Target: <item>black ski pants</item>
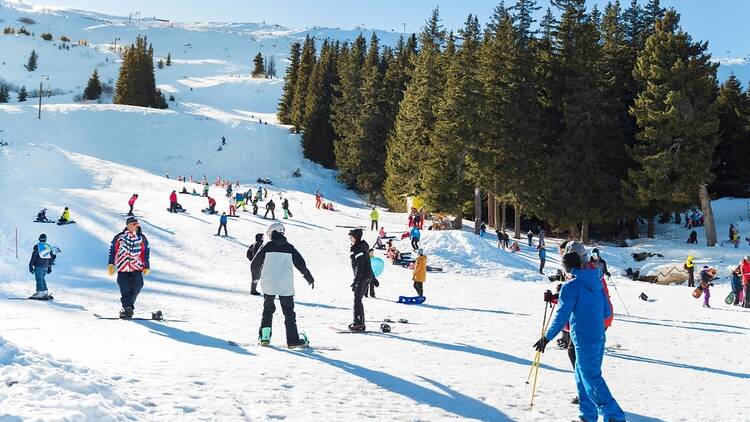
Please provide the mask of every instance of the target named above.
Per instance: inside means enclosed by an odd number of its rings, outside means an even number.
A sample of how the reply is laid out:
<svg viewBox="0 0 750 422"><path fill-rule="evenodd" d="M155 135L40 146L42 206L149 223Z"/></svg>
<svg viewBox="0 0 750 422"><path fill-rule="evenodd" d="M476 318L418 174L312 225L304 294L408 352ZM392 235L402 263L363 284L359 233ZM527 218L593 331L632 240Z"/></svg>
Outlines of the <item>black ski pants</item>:
<svg viewBox="0 0 750 422"><path fill-rule="evenodd" d="M371 225L370 230L372 231L374 226L374 229L378 230L379 229L378 224L378 220L371 220Z"/></svg>
<svg viewBox="0 0 750 422"><path fill-rule="evenodd" d="M412 238L411 243L412 249L416 251L417 250L419 249L418 242L419 244L419 239L415 238Z"/></svg>
<svg viewBox="0 0 750 422"><path fill-rule="evenodd" d="M127 215L129 216L133 216L133 209L134 205L130 204L129 207L129 211Z"/></svg>
<svg viewBox="0 0 750 422"><path fill-rule="evenodd" d="M275 219L275 216L274 209L266 209L264 216L265 219L266 217L267 219L269 211L271 214L271 218L274 219Z"/></svg>
<svg viewBox="0 0 750 422"><path fill-rule="evenodd" d="M217 235L220 235L222 227L224 230L224 235L227 236L228 236L227 231L227 224L225 223L220 223L219 230L218 228Z"/></svg>
<svg viewBox="0 0 750 422"><path fill-rule="evenodd" d="M177 212L178 207L177 204L179 203L175 202L170 202L170 212L174 213Z"/></svg>
<svg viewBox="0 0 750 422"><path fill-rule="evenodd" d="M688 277L689 275L688 282L688 286L691 287L695 287L694 276L694 268L690 268L689 270L688 268Z"/></svg>
<svg viewBox="0 0 750 422"><path fill-rule="evenodd" d="M287 344L297 343L300 339L296 322L296 315L294 309L294 296L278 296L285 319L285 324ZM276 309L274 301L276 296L265 294L264 297L264 304L261 323L261 330L265 327L272 328L273 315Z"/></svg>
<svg viewBox="0 0 750 422"><path fill-rule="evenodd" d="M143 286L143 276L141 271L135 271L133 272L118 272L117 281L121 295L121 303L124 308L135 308L134 304Z"/></svg>
<svg viewBox="0 0 750 422"><path fill-rule="evenodd" d="M422 297L423 295L423 283L418 282L414 281L413 286L415 289L419 297Z"/></svg>
<svg viewBox="0 0 750 422"><path fill-rule="evenodd" d="M365 319L364 308L362 299L366 290L370 284L371 280L363 280L356 285L354 293L353 320L354 324L365 324Z"/></svg>

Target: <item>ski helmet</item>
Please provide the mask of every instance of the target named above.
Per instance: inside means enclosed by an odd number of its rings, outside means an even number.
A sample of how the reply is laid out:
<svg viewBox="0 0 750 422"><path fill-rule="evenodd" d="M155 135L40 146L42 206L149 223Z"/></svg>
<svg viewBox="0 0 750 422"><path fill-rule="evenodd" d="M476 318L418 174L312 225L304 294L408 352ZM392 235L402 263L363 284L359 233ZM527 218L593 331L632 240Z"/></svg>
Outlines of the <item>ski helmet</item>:
<svg viewBox="0 0 750 422"><path fill-rule="evenodd" d="M46 242L47 240L47 235L43 233L39 236L38 240L42 242Z"/></svg>
<svg viewBox="0 0 750 422"><path fill-rule="evenodd" d="M391 328L388 324L384 323L382 323L380 327L380 328L383 333L387 333L391 332Z"/></svg>
<svg viewBox="0 0 750 422"><path fill-rule="evenodd" d="M278 223L274 223L269 226L266 233L269 238L274 234L272 233L277 232L283 235L285 233L285 229L282 223L276 222Z"/></svg>
<svg viewBox="0 0 750 422"><path fill-rule="evenodd" d="M583 244L577 241L572 241L567 243L563 255L568 254L566 253L572 252L577 253L580 257L582 261L585 261L588 253L585 248Z"/></svg>

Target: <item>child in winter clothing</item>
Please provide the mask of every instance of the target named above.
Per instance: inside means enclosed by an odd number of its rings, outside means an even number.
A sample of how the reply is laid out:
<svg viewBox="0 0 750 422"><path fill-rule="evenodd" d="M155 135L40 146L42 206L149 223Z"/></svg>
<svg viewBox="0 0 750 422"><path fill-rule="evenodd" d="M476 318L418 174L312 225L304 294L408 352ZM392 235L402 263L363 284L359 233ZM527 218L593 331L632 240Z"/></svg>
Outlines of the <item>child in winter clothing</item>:
<svg viewBox="0 0 750 422"><path fill-rule="evenodd" d="M228 236L227 231L227 226L228 218L226 214L227 213L222 212L222 214L220 217L220 225L216 235L219 236L222 228L224 229L224 236Z"/></svg>
<svg viewBox="0 0 750 422"><path fill-rule="evenodd" d="M282 202L282 209L284 214L283 219L287 219L292 217L292 214L289 209L289 202L287 198L284 198Z"/></svg>
<svg viewBox="0 0 750 422"><path fill-rule="evenodd" d="M302 273L311 288L314 288L314 280L303 258L293 245L289 243L284 235L285 229L281 223L274 223L269 226L266 234L270 239L256 254L251 262L252 279L254 283L260 281L264 295L264 304L262 318L259 330L259 337L261 345L266 346L270 343L273 315L276 309L274 301L277 294L285 317L286 339L288 348L298 348L307 346L307 341L299 337L294 308L294 280L292 266Z"/></svg>
<svg viewBox="0 0 750 422"><path fill-rule="evenodd" d="M366 297L370 297L375 298L375 287L379 287L379 282L373 273L373 278L368 282L369 287L365 289L364 294L365 298ZM375 256L374 251L375 250L371 249L369 251L369 258L371 259ZM369 296L368 295L368 290L369 292ZM378 241L380 240L379 238Z"/></svg>
<svg viewBox="0 0 750 422"><path fill-rule="evenodd" d="M47 209L43 209L38 213L36 218L35 221L40 222L45 222L49 221L46 215Z"/></svg>
<svg viewBox="0 0 750 422"><path fill-rule="evenodd" d="M739 264L732 272L731 277L731 287L734 294L734 298L733 305L735 306L739 305L741 291L742 289L742 271L741 267L743 262L741 260Z"/></svg>
<svg viewBox="0 0 750 422"><path fill-rule="evenodd" d="M208 209L208 213L210 214L214 214L216 213L215 206L216 208L216 203L215 199L209 196L208 199L208 205L209 205Z"/></svg>
<svg viewBox="0 0 750 422"><path fill-rule="evenodd" d="M703 307L710 308L709 299L710 301L710 291L709 287L713 285L712 281L715 273L710 270L708 266L704 266L700 274L701 281L700 285L702 289L704 298Z"/></svg>
<svg viewBox="0 0 750 422"><path fill-rule="evenodd" d="M232 216L236 216L236 200L233 198L235 197L230 197L228 203L229 201L229 215Z"/></svg>
<svg viewBox="0 0 750 422"><path fill-rule="evenodd" d="M520 251L520 247L517 241L514 241L511 246L510 249L511 252L515 253Z"/></svg>
<svg viewBox="0 0 750 422"><path fill-rule="evenodd" d="M533 233L530 229L527 234L528 246L533 246Z"/></svg>
<svg viewBox="0 0 750 422"><path fill-rule="evenodd" d="M423 249L419 248L417 252L418 256L415 262L414 267L412 280L414 281L413 287L414 287L419 297L423 297L423 284L426 280L427 264L427 258L424 254Z"/></svg>
<svg viewBox="0 0 750 422"><path fill-rule="evenodd" d="M50 297L48 293L45 277L52 271L52 266L56 257L52 246L47 243L47 236L43 232L38 239L38 243L34 245L31 257L29 263L29 271L35 276L36 284L36 291L29 299L46 299Z"/></svg>

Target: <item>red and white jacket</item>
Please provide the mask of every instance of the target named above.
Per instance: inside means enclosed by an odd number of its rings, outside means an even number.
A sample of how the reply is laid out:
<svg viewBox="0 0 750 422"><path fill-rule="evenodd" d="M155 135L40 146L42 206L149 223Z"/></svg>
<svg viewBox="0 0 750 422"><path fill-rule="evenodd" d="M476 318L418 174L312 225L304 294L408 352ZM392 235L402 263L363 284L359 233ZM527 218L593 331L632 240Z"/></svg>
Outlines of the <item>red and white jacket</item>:
<svg viewBox="0 0 750 422"><path fill-rule="evenodd" d="M146 236L141 233L133 234L126 230L114 236L111 244L109 254L109 264L116 266L117 272L135 272L150 268L149 260L150 254L150 250Z"/></svg>

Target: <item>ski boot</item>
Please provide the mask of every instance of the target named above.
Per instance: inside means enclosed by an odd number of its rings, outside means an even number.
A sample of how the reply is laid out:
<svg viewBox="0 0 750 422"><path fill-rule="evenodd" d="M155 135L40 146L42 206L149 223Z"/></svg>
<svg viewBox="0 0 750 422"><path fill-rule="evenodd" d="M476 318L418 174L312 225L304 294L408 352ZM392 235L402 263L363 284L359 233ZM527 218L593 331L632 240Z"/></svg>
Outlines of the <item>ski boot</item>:
<svg viewBox="0 0 750 422"><path fill-rule="evenodd" d="M124 320L128 320L132 318L133 316L133 308L129 307L125 307L120 311L119 316L119 318Z"/></svg>
<svg viewBox="0 0 750 422"><path fill-rule="evenodd" d="M353 323L348 326L349 331L354 332L363 332L367 329L366 328L365 324L357 323Z"/></svg>
<svg viewBox="0 0 750 422"><path fill-rule="evenodd" d="M296 342L291 343L286 346L290 349L303 349L309 347L309 342L305 334L301 333L299 340Z"/></svg>
<svg viewBox="0 0 750 422"><path fill-rule="evenodd" d="M257 286L258 282L256 281L252 281L250 294L256 296L262 295L261 294L261 293L257 291Z"/></svg>
<svg viewBox="0 0 750 422"><path fill-rule="evenodd" d="M44 300L44 298L46 295L44 291L37 291L31 296L27 299L40 300Z"/></svg>
<svg viewBox="0 0 750 422"><path fill-rule="evenodd" d="M259 344L262 346L268 346L270 345L271 335L271 327L263 327L260 329Z"/></svg>

